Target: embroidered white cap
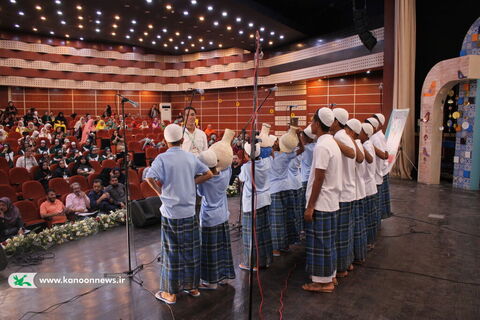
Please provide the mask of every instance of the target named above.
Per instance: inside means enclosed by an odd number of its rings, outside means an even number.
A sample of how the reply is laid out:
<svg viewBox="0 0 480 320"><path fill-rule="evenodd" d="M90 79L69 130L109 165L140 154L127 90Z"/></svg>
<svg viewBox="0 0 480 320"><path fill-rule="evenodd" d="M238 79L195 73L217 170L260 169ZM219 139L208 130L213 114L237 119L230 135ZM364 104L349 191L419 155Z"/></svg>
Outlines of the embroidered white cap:
<svg viewBox="0 0 480 320"><path fill-rule="evenodd" d="M208 150L202 151L199 156L198 159L203 163L209 168L212 168L217 166L218 161L216 153L213 150L209 149Z"/></svg>
<svg viewBox="0 0 480 320"><path fill-rule="evenodd" d="M183 136L183 128L176 124L170 124L165 128L164 133L164 137L167 142L176 142L181 140Z"/></svg>
<svg viewBox="0 0 480 320"><path fill-rule="evenodd" d="M316 135L313 134L311 129L311 125L308 126L303 130L304 134L310 138L311 139L316 139Z"/></svg>
<svg viewBox="0 0 480 320"><path fill-rule="evenodd" d="M375 115L378 119L382 126L384 125L385 121L385 117L384 115L380 113L376 113Z"/></svg>
<svg viewBox="0 0 480 320"><path fill-rule="evenodd" d="M249 156L250 156L251 152L251 143L250 145L247 141L244 146L245 153ZM257 143L255 146L255 158L259 156L260 154L260 143Z"/></svg>
<svg viewBox="0 0 480 320"><path fill-rule="evenodd" d="M371 124L367 123L362 123L362 130L364 131L368 138L370 138L373 133L373 126Z"/></svg>
<svg viewBox="0 0 480 320"><path fill-rule="evenodd" d="M374 119L376 118L371 117L369 118L367 118L366 121L367 121L376 129L378 128L379 124L378 120Z"/></svg>
<svg viewBox="0 0 480 320"><path fill-rule="evenodd" d="M331 127L335 119L335 118L334 114L332 110L326 107L322 107L324 108L320 108L317 112L317 114L319 118L324 125L328 127Z"/></svg>
<svg viewBox="0 0 480 320"><path fill-rule="evenodd" d="M336 119L343 125L345 125L348 120L349 116L348 111L342 108L334 108L333 111L335 118Z"/></svg>
<svg viewBox="0 0 480 320"><path fill-rule="evenodd" d="M357 134L360 134L362 127L361 122L359 120L355 119L351 119L346 122L346 126L347 126L351 129Z"/></svg>

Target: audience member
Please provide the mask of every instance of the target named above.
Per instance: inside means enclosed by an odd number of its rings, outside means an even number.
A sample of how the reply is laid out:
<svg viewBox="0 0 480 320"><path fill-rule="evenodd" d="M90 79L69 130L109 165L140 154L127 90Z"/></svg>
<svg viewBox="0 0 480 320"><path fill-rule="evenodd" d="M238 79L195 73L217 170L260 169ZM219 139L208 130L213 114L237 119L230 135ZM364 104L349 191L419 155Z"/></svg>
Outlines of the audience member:
<svg viewBox="0 0 480 320"><path fill-rule="evenodd" d="M30 147L25 148L25 154L19 157L16 162L15 166L17 167L21 167L25 168L30 171L31 168L38 165L37 161L33 155L32 156L32 151Z"/></svg>
<svg viewBox="0 0 480 320"><path fill-rule="evenodd" d="M103 190L102 180L98 179L94 179L93 188L88 194L90 200L91 210L94 211L98 210L103 213L108 213L113 210L120 208L120 206L114 204L111 198L109 193Z"/></svg>
<svg viewBox="0 0 480 320"><path fill-rule="evenodd" d="M229 185L233 185L234 182L237 177L240 173L241 171L242 163L238 156L235 153L233 156L232 166L231 164L232 170L232 174L230 180Z"/></svg>
<svg viewBox="0 0 480 320"><path fill-rule="evenodd" d="M86 194L82 191L79 183L76 182L71 184L72 193L68 194L66 198L66 209L67 217L71 220L75 220L78 213L85 213L89 211L90 205L90 200Z"/></svg>
<svg viewBox="0 0 480 320"><path fill-rule="evenodd" d="M52 224L65 223L67 219L66 216L66 210L65 206L62 201L61 201L56 198L56 194L54 190L47 190L47 200L43 202L40 206L40 214L42 218L48 221L52 221Z"/></svg>
<svg viewBox="0 0 480 320"><path fill-rule="evenodd" d="M66 165L65 160L64 162L63 160L59 162L57 168L53 171L52 178L63 178L65 179L69 177L70 175L70 173Z"/></svg>
<svg viewBox="0 0 480 320"><path fill-rule="evenodd" d="M110 179L110 185L105 188L105 192L108 192L110 196L111 202L113 205L118 206L121 208L125 208L125 186L121 183L119 183L119 181L118 177L114 176L113 175Z"/></svg>
<svg viewBox="0 0 480 320"><path fill-rule="evenodd" d="M2 197L0 200L0 242L4 241L8 238L24 233L24 224L21 218L20 213L17 207L11 203L10 199L6 197Z"/></svg>
<svg viewBox="0 0 480 320"><path fill-rule="evenodd" d="M48 181L51 179L52 175L50 170L48 161L45 161L40 164L40 168L36 171L34 175L34 179L40 182L43 186L46 191L48 188Z"/></svg>
<svg viewBox="0 0 480 320"><path fill-rule="evenodd" d="M73 167L72 174L76 174L80 175L87 176L94 173L95 171L90 164L88 160L85 156L81 156L75 161L75 165Z"/></svg>

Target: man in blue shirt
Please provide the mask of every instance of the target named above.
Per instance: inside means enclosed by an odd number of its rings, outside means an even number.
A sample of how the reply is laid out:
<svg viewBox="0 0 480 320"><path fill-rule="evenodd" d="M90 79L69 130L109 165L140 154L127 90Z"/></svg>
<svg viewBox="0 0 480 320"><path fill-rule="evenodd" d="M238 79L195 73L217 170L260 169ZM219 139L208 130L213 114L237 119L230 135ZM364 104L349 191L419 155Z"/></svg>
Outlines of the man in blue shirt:
<svg viewBox="0 0 480 320"><path fill-rule="evenodd" d="M192 154L184 151L180 147L183 141L183 129L174 123L165 127L164 136L169 149L155 158L146 176L146 180L159 196L162 202L160 209L162 220L161 234L160 289L155 296L160 300L168 304L174 304L176 300L176 294L182 290L195 297L200 295L198 289L200 278L200 241L198 224L195 214L196 185L205 182L213 176L210 170Z"/></svg>

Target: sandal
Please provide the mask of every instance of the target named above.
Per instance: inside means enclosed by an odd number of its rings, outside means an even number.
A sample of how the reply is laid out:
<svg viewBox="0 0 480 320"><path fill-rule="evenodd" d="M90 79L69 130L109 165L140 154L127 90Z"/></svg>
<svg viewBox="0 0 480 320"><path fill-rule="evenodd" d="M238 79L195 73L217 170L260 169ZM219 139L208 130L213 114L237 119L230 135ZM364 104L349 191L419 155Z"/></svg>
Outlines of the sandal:
<svg viewBox="0 0 480 320"><path fill-rule="evenodd" d="M313 283L304 284L302 287L303 290L312 292L323 293L332 293L334 290L334 285L333 287L329 287L329 285L333 283L324 284L316 283L315 283L311 282Z"/></svg>
<svg viewBox="0 0 480 320"><path fill-rule="evenodd" d="M353 271L354 270L354 266L351 264L347 269L347 271Z"/></svg>
<svg viewBox="0 0 480 320"><path fill-rule="evenodd" d="M212 284L204 282L202 282L201 284L200 282L199 289L208 290L216 290L217 288L217 284L214 283Z"/></svg>
<svg viewBox="0 0 480 320"><path fill-rule="evenodd" d="M343 271L345 272L337 272L336 277L339 278L344 278L348 276L348 271Z"/></svg>
<svg viewBox="0 0 480 320"><path fill-rule="evenodd" d="M199 290L197 289L194 289L190 290L185 290L183 291L193 297L199 297L201 294Z"/></svg>
<svg viewBox="0 0 480 320"><path fill-rule="evenodd" d="M250 267L243 264L239 264L239 268L246 271L250 271ZM253 269L254 273L255 271L256 273L257 269L255 266Z"/></svg>
<svg viewBox="0 0 480 320"><path fill-rule="evenodd" d="M172 296L175 296L175 299L171 300L168 299L162 296L164 295L161 294L165 293L162 291L158 291L155 295L156 298L161 301L169 305L174 305L176 302L176 296L174 295Z"/></svg>

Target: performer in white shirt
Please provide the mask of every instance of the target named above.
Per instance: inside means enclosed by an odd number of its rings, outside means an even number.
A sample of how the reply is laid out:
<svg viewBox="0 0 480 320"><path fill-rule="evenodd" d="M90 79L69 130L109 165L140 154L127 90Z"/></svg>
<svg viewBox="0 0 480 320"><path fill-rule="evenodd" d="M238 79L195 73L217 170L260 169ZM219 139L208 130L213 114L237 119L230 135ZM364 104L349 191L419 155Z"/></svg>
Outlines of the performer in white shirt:
<svg viewBox="0 0 480 320"><path fill-rule="evenodd" d="M185 107L184 112L186 119L185 121L184 140L182 144L182 149L193 154L198 157L202 151L206 151L208 148L208 143L206 134L201 130L196 127L196 109L192 107Z"/></svg>
<svg viewBox="0 0 480 320"><path fill-rule="evenodd" d="M383 163L383 168L382 173L383 177L382 188L382 194L380 195L381 201L381 211L382 209L381 215L382 219L388 218L392 215L390 201L389 181L388 168L388 162L386 159ZM383 130L385 123L385 117L382 113L373 114L373 118L377 119L380 124L378 129L375 134L377 138L382 144L385 148L385 154L387 160L388 158L387 142Z"/></svg>

